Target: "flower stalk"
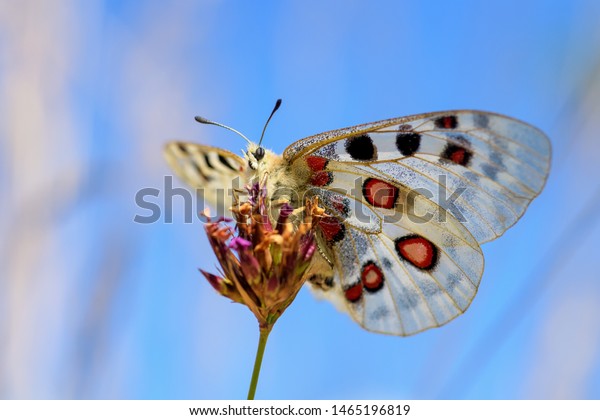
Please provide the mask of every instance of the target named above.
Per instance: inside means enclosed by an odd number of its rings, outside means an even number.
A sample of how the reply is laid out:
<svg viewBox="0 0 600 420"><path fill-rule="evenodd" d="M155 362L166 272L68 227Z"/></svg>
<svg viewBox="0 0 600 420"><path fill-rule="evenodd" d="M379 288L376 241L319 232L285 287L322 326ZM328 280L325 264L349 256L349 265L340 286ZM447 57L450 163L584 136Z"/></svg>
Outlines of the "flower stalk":
<svg viewBox="0 0 600 420"><path fill-rule="evenodd" d="M257 349L253 371L249 388L247 399L250 400L254 400L256 390L260 373L264 353L269 335L273 326L271 324L271 328L260 328L259 341Z"/></svg>

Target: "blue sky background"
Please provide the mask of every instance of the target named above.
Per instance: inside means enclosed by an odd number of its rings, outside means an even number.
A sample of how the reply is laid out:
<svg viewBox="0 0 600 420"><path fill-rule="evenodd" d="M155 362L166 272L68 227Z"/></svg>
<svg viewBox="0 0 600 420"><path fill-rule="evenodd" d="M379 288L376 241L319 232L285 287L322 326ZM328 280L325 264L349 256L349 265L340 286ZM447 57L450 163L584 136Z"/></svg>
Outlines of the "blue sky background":
<svg viewBox="0 0 600 420"><path fill-rule="evenodd" d="M419 2L300 1L263 2L227 1L42 1L0 2L0 188L3 206L0 233L0 398L234 399L245 398L259 332L250 311L215 294L196 269L215 267L200 222L185 225L179 201L173 223L135 224L135 192L144 187L162 188L163 177L171 173L162 158L162 144L177 137L239 151L245 142L224 130L198 125L192 117L199 114L232 126L256 139L275 100L283 97L283 106L270 126L264 143L278 153L296 139L327 130L387 118L437 110L469 108L496 111L527 121L546 131L553 143L553 168L546 188L518 224L501 238L483 246L487 265L478 295L467 313L443 327L406 338L371 334L304 289L273 330L267 349L257 397L268 399L442 399L600 398L600 263L598 255L600 88L600 4L596 0Z"/></svg>

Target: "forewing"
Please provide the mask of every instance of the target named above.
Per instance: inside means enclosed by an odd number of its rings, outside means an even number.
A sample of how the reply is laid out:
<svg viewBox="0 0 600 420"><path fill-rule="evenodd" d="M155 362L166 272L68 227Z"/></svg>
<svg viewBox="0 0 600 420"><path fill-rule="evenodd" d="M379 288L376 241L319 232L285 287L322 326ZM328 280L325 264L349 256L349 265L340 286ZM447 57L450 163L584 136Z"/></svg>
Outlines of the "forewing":
<svg viewBox="0 0 600 420"><path fill-rule="evenodd" d="M165 157L169 165L178 177L196 189L200 199L204 199L206 203L216 208L219 214L227 213L232 204L232 190L245 187L244 176L246 162L240 157L226 150L210 146L201 145L187 142L176 141L166 144L164 151Z"/></svg>
<svg viewBox="0 0 600 420"><path fill-rule="evenodd" d="M475 111L449 111L388 120L332 131L298 141L287 148L283 155L291 164L300 159L319 158L338 163L337 170L369 172L372 177L396 182L427 196L462 222L481 244L499 236L519 219L533 198L539 194L545 183L548 174L550 161L550 142L541 131L523 122L497 114Z"/></svg>

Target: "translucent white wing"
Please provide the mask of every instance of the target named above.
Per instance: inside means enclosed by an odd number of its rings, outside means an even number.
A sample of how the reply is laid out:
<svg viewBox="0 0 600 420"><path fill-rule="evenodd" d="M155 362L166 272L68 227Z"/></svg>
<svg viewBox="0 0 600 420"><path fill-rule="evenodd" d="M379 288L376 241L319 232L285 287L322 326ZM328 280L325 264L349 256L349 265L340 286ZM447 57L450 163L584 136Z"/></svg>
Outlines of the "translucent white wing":
<svg viewBox="0 0 600 420"><path fill-rule="evenodd" d="M537 196L545 184L550 165L550 143L542 132L526 123L496 114L474 111L449 111L388 120L332 131L298 141L287 148L283 156L291 162L310 156L346 164L346 171L368 172L375 178L392 180L428 196L462 222L481 244L499 236L519 219L533 198Z"/></svg>
<svg viewBox="0 0 600 420"><path fill-rule="evenodd" d="M447 322L466 310L475 295L483 270L483 256L478 244L497 237L518 220L530 202L543 188L549 168L550 149L548 140L540 131L524 123L500 115L473 111L452 111L382 121L330 132L298 141L286 149L284 156L300 174L304 172L312 194L318 195L331 216L321 223L321 249L334 266L335 278L330 288L320 285L326 296L334 300L343 300L354 319L367 329L390 334L409 335Z"/></svg>
<svg viewBox="0 0 600 420"><path fill-rule="evenodd" d="M232 204L231 189L239 189L245 186L244 174L246 163L244 159L226 150L210 146L206 146L187 142L176 141L167 144L164 151L165 157L168 163L177 176L196 189L200 199L204 199L206 203L217 209L218 214L227 214Z"/></svg>
<svg viewBox="0 0 600 420"><path fill-rule="evenodd" d="M411 335L429 328L443 325L466 310L475 296L483 270L483 257L478 243L464 226L450 214L425 197L413 194L410 189L400 184L373 178L365 174L336 171L340 163L329 162L333 178L330 183L314 190L331 216L320 222L321 247L329 252L335 275L331 288L322 287L325 297L345 304L348 311L364 328L377 332L399 335ZM356 182L377 193L358 197L346 188Z"/></svg>

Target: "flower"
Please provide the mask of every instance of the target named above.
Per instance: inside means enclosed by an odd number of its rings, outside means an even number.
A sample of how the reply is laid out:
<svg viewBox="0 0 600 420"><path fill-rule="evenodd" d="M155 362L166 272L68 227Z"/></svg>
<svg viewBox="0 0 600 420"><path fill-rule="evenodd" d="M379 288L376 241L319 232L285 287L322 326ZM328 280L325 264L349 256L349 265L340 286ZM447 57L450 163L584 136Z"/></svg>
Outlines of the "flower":
<svg viewBox="0 0 600 420"><path fill-rule="evenodd" d="M234 301L246 305L254 314L259 322L260 328L270 330L275 322L295 298L305 280L305 276L317 247L314 232L314 228L323 216L324 210L318 207L318 198L308 199L302 209L295 209L289 204L283 204L280 208L274 228L269 216L266 198L267 192L264 186L256 183L248 189L248 201L236 204L232 209L234 220L222 218L213 221L208 215L205 229L214 252L221 266L222 275L216 275L200 270L216 291ZM232 221L236 222L234 229L231 225Z"/></svg>

